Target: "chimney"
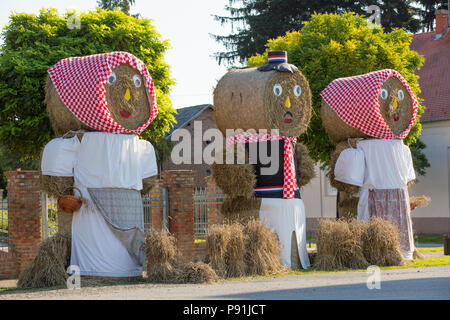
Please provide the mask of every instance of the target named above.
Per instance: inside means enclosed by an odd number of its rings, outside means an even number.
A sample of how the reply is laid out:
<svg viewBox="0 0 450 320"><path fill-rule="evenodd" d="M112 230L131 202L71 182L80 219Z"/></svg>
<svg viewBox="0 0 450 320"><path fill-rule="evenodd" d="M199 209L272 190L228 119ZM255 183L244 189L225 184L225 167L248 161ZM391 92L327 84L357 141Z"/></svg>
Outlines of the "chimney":
<svg viewBox="0 0 450 320"><path fill-rule="evenodd" d="M448 10L444 9L438 9L440 10L436 10L436 34L440 34L447 30L448 28L449 23L448 16Z"/></svg>

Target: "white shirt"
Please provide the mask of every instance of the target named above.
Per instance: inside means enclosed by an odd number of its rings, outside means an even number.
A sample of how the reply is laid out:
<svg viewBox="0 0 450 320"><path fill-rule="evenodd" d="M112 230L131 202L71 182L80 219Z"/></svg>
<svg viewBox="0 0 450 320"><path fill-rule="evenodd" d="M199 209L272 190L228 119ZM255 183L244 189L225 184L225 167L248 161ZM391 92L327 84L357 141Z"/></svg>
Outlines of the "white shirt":
<svg viewBox="0 0 450 320"><path fill-rule="evenodd" d="M57 138L50 141L44 149L41 166L43 175L70 177L74 175L76 181L87 188L122 188L142 190L142 180L157 174L156 156L153 147L149 142L140 139L135 135L116 134L100 132L86 132L80 142L77 136L69 139Z"/></svg>
<svg viewBox="0 0 450 320"><path fill-rule="evenodd" d="M401 140L375 139L358 141L356 149L347 149L343 151L336 162L335 171L335 180L361 187L359 195L358 212L358 219L365 220L369 220L368 205L368 190L373 189L405 189L408 182L416 178L413 166L412 158L410 150Z"/></svg>

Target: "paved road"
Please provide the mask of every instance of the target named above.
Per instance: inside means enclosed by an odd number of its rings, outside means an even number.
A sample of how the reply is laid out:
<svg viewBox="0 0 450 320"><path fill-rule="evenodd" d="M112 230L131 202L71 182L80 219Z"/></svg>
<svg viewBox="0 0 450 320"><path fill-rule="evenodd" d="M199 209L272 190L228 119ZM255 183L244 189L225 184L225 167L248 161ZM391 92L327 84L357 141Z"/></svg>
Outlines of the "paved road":
<svg viewBox="0 0 450 320"><path fill-rule="evenodd" d="M7 294L0 295L0 299L122 299L205 299L209 300L218 299L237 299L241 300L252 299L286 300L299 299L450 299L450 266L440 266L435 267L389 270L381 271L381 289L368 290L367 285L368 274L364 272L335 273L281 277L268 279L230 280L210 285L162 285L142 284L130 286L120 286L96 288L84 288L76 290L63 290L29 293L25 294L21 293Z"/></svg>

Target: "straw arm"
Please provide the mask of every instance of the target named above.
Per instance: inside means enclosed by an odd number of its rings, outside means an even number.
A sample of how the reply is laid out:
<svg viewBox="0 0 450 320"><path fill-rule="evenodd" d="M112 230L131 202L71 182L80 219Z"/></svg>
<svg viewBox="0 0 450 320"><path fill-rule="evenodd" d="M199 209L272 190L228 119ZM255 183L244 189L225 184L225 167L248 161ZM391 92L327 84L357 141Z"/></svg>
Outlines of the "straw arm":
<svg viewBox="0 0 450 320"><path fill-rule="evenodd" d="M297 143L296 149L297 153L297 173L298 181L301 186L307 185L316 175L315 170L315 164L311 157L309 156L309 152L307 147L301 143Z"/></svg>
<svg viewBox="0 0 450 320"><path fill-rule="evenodd" d="M144 195L148 194L153 188L155 185L157 181L158 177L156 174L155 176L149 177L142 180L143 188L141 191L141 194Z"/></svg>
<svg viewBox="0 0 450 320"><path fill-rule="evenodd" d="M69 194L73 194L73 190L71 189L64 192L69 186L73 186L74 182L74 177L63 177L43 175L41 172L40 177L40 184L41 190L48 194L50 196L55 197L59 197L62 193Z"/></svg>
<svg viewBox="0 0 450 320"><path fill-rule="evenodd" d="M234 159L233 164L226 164L226 152L222 151L216 157L215 163L213 163L211 167L212 171L212 175L219 188L230 198L242 197L247 198L252 198L256 182L256 177L253 165L248 162L248 153L245 152L245 164L237 164L237 152L234 147L231 151Z"/></svg>
<svg viewBox="0 0 450 320"><path fill-rule="evenodd" d="M349 142L347 141L342 141L336 145L335 151L333 153L331 157L330 166L330 176L329 174L330 182L331 186L332 186L340 191L345 192L349 195L354 195L358 193L359 191L359 187L354 185L348 184L335 180L335 177L334 172L336 163L342 151L348 148L350 148Z"/></svg>

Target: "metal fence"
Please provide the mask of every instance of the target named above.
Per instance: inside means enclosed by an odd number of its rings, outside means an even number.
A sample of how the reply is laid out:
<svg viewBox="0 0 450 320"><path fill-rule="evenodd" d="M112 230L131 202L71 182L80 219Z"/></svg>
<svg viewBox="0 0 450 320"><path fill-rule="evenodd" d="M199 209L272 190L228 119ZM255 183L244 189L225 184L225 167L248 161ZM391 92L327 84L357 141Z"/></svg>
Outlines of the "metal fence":
<svg viewBox="0 0 450 320"><path fill-rule="evenodd" d="M46 194L46 193L42 193L41 203L42 213L42 231L41 229L42 241L56 234L58 230L57 198L51 197Z"/></svg>
<svg viewBox="0 0 450 320"><path fill-rule="evenodd" d="M1 199L0 206L0 250L7 250L8 246L8 202L7 198L3 198L0 194Z"/></svg>
<svg viewBox="0 0 450 320"><path fill-rule="evenodd" d="M205 188L195 188L194 195L194 206L195 210L194 221L194 233L196 239L206 239L208 231L208 206L217 205L222 204L224 199L224 195L216 190L212 191Z"/></svg>
<svg viewBox="0 0 450 320"><path fill-rule="evenodd" d="M169 211L168 208L169 205L168 200L168 192L166 188L159 188L159 192L155 193L151 192L151 193L142 197L143 201L144 217L144 228L147 233L152 227L152 210L162 210L163 221L163 225L167 230L168 228Z"/></svg>

